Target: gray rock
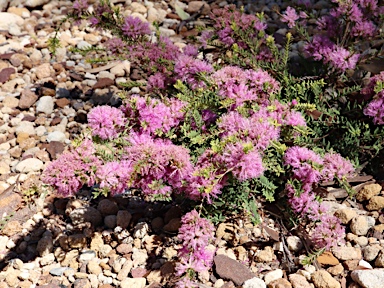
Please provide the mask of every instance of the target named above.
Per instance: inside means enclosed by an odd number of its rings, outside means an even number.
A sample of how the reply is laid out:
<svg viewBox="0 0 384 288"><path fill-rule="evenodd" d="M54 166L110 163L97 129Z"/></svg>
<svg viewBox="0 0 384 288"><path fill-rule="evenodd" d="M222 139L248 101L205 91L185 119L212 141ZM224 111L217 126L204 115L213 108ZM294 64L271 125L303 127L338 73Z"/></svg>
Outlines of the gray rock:
<svg viewBox="0 0 384 288"><path fill-rule="evenodd" d="M117 219L116 215L108 215L104 218L104 222L105 226L111 229L114 229L116 226L116 217Z"/></svg>
<svg viewBox="0 0 384 288"><path fill-rule="evenodd" d="M50 132L47 136L47 141L49 144L52 140L53 141L64 143L66 139L66 137L64 133L59 131L52 131L54 132Z"/></svg>
<svg viewBox="0 0 384 288"><path fill-rule="evenodd" d="M74 270L73 268L67 267L57 267L59 268L54 268L49 271L50 274L54 276L62 276L65 271L70 270Z"/></svg>
<svg viewBox="0 0 384 288"><path fill-rule="evenodd" d="M24 19L16 14L4 12L0 12L0 30L4 30L8 31L9 29L12 25L16 25L20 27L23 25L24 21Z"/></svg>
<svg viewBox="0 0 384 288"><path fill-rule="evenodd" d="M375 225L375 220L373 217L369 216L365 216L361 215L362 216L358 216L352 219L350 226L351 231L356 235L362 236L366 235L369 229Z"/></svg>
<svg viewBox="0 0 384 288"><path fill-rule="evenodd" d="M266 285L262 279L255 277L245 281L242 287L243 288L266 288Z"/></svg>
<svg viewBox="0 0 384 288"><path fill-rule="evenodd" d="M29 135L34 135L36 134L33 124L34 126L34 123L27 121L21 121L18 126L17 126L15 130L16 134L17 135L21 133L25 133Z"/></svg>
<svg viewBox="0 0 384 288"><path fill-rule="evenodd" d="M79 259L80 262L87 262L95 258L96 258L96 252L92 250L87 250L89 251L85 251L80 254Z"/></svg>
<svg viewBox="0 0 384 288"><path fill-rule="evenodd" d="M384 279L384 269L375 269L371 270L358 270L352 271L351 276L353 280L364 288L381 288L383 287Z"/></svg>
<svg viewBox="0 0 384 288"><path fill-rule="evenodd" d="M28 7L33 7L31 8L43 5L48 3L51 0L26 0L24 3L24 5Z"/></svg>
<svg viewBox="0 0 384 288"><path fill-rule="evenodd" d="M36 112L40 112L44 113L48 115L52 113L54 108L54 101L52 97L50 96L43 96L37 101L36 106Z"/></svg>
<svg viewBox="0 0 384 288"><path fill-rule="evenodd" d="M18 172L28 173L32 171L36 172L41 170L43 168L44 164L41 160L34 158L30 158L23 160L18 163L15 168L15 171Z"/></svg>

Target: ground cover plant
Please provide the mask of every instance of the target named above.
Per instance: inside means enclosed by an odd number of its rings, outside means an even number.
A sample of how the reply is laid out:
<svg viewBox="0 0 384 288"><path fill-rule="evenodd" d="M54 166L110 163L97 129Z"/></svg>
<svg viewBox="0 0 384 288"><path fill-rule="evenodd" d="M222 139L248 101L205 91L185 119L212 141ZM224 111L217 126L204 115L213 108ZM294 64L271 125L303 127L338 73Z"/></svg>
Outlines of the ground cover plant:
<svg viewBox="0 0 384 288"><path fill-rule="evenodd" d="M90 7L86 0L76 0L69 18L77 24L87 20L91 27L109 31L113 37L95 50L101 55L99 60L127 59L142 69L146 76L146 92L141 94L122 93L122 104L117 107L105 106L95 107L88 115L89 132L73 144L72 149L50 164L44 172L44 181L54 187L59 196L68 197L75 195L83 186L92 187L97 195L104 196L122 194L129 190L138 190L146 201L175 201L183 199L185 213L178 236L182 244L177 267L178 287L195 287L197 273L210 270L215 252L213 224L235 215L248 218L256 225L259 220L258 212L264 202L282 201L288 204L287 208L297 225L305 227L312 240L313 248L322 251L343 244L344 229L338 218L328 212L316 189L320 182L335 181L354 195L347 181L365 166L372 171L375 167L369 165L383 153L384 135L382 127L384 120L384 72L371 76L357 67L375 59L382 51L373 49L366 53L362 43L382 37L381 20L384 10L374 1L332 1L329 16L314 15L309 2L288 8L281 13L281 19L290 29L280 43L274 38L263 14L249 15L233 6L212 10L212 26L200 32L199 45L192 43L179 50L168 38L161 36L158 29L131 16L123 17L118 9L105 0ZM292 55L289 48L299 41L302 45L302 54ZM59 44L56 37L49 42L52 52ZM310 25L315 26L322 33L309 34ZM298 72L296 62L306 63ZM132 87L139 83L127 83L121 87ZM368 77L365 81L356 75L360 73ZM212 58L206 54L214 48ZM318 18L317 22L310 22L309 18Z"/></svg>

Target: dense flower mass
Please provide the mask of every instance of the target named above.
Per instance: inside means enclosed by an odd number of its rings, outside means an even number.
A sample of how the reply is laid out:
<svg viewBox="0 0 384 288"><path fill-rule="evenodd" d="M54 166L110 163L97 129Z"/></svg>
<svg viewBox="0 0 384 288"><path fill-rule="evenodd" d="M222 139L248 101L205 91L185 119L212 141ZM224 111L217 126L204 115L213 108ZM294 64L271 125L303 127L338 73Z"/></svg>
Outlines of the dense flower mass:
<svg viewBox="0 0 384 288"><path fill-rule="evenodd" d="M96 181L95 171L100 167L101 161L94 155L96 151L94 147L93 142L89 139L85 139L79 147L63 154L59 158L48 165L43 174L43 181L57 189L58 194L63 197L68 197L72 196L77 192L85 185L90 187L94 185Z"/></svg>
<svg viewBox="0 0 384 288"><path fill-rule="evenodd" d="M142 22L139 18L131 16L129 16L125 18L124 26L123 24L122 29L122 30L125 36L132 38L135 38L146 35L151 33L151 31L148 23Z"/></svg>
<svg viewBox="0 0 384 288"><path fill-rule="evenodd" d="M210 249L209 244L215 240L214 235L215 227L207 219L201 218L199 214L196 210L192 210L180 219L182 224L179 230L178 238L182 241L182 246L178 254L180 260L176 267L176 275L180 276L191 270L197 272L201 272L209 270L213 263L213 258L215 253L214 249ZM187 275L183 277L188 277Z"/></svg>
<svg viewBox="0 0 384 288"><path fill-rule="evenodd" d="M88 114L88 123L92 131L92 136L98 136L103 140L116 138L120 132L121 132L125 125L125 119L122 111L116 108L108 106L99 106L92 109Z"/></svg>
<svg viewBox="0 0 384 288"><path fill-rule="evenodd" d="M367 86L364 87L361 91L365 98L369 99L373 96L371 102L366 106L364 110L364 114L368 116L373 117L373 121L375 124L384 125L384 89L381 89L384 85L383 86L384 80L384 70L379 74L371 77L370 81Z"/></svg>
<svg viewBox="0 0 384 288"><path fill-rule="evenodd" d="M284 14L281 19L282 22L286 22L289 28L293 28L296 24L295 22L300 18L295 9L289 6L288 6Z"/></svg>

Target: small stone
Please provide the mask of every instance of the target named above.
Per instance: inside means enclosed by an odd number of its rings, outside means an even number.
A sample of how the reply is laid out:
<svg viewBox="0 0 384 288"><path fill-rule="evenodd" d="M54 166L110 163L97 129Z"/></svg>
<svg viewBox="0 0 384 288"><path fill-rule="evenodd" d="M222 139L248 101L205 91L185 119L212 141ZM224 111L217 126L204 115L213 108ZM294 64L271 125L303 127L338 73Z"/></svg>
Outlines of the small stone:
<svg viewBox="0 0 384 288"><path fill-rule="evenodd" d="M59 98L61 99L57 99L55 103L59 108L63 108L71 103L70 102L67 98Z"/></svg>
<svg viewBox="0 0 384 288"><path fill-rule="evenodd" d="M19 162L16 166L15 169L16 172L28 173L34 171L32 172L37 172L41 170L43 168L44 164L41 160L34 158L30 158Z"/></svg>
<svg viewBox="0 0 384 288"><path fill-rule="evenodd" d="M116 221L117 223L116 218L117 218L116 215L109 215L105 216L104 220L104 224L107 228L114 229L116 226Z"/></svg>
<svg viewBox="0 0 384 288"><path fill-rule="evenodd" d="M82 252L82 254L80 254L79 259L80 262L87 262L95 258L96 258L96 252L92 250L90 250Z"/></svg>
<svg viewBox="0 0 384 288"><path fill-rule="evenodd" d="M55 259L55 257L53 253L51 253L44 255L40 260L40 265L42 266L46 266L51 264L54 263Z"/></svg>
<svg viewBox="0 0 384 288"><path fill-rule="evenodd" d="M255 261L260 262L264 262L268 263L273 261L275 255L274 254L273 248L269 246L268 246L263 249L265 250L257 251L259 252L255 254Z"/></svg>
<svg viewBox="0 0 384 288"><path fill-rule="evenodd" d="M364 288L381 288L383 287L384 279L384 270L380 269L374 269L372 270L358 270L352 271L351 276L353 280Z"/></svg>
<svg viewBox="0 0 384 288"><path fill-rule="evenodd" d="M130 62L126 60L122 62L117 64L117 65L112 68L111 68L110 72L116 76L119 77L120 77L131 74L130 73Z"/></svg>
<svg viewBox="0 0 384 288"><path fill-rule="evenodd" d="M323 270L319 270L319 271L314 272L311 277L314 284L316 288L341 288L341 287L340 283L331 276L327 271Z"/></svg>
<svg viewBox="0 0 384 288"><path fill-rule="evenodd" d="M384 267L384 253L382 249L375 261L375 267Z"/></svg>
<svg viewBox="0 0 384 288"><path fill-rule="evenodd" d="M73 270L72 268L68 267L57 267L59 268L54 268L49 271L50 274L54 276L61 276L63 275L65 271L69 270Z"/></svg>
<svg viewBox="0 0 384 288"><path fill-rule="evenodd" d="M201 8L203 5L203 9L201 11L202 14L205 15L209 14L210 12L210 8L209 4L204 1L190 1L186 10L189 13L194 13L198 12Z"/></svg>
<svg viewBox="0 0 384 288"><path fill-rule="evenodd" d="M133 253L132 255L133 265L135 266L144 265L146 262L148 258L148 254L147 254L146 250L139 249L135 248L132 249Z"/></svg>
<svg viewBox="0 0 384 288"><path fill-rule="evenodd" d="M311 286L310 284L304 276L297 274L290 274L288 277L293 287L294 288L311 288Z"/></svg>
<svg viewBox="0 0 384 288"><path fill-rule="evenodd" d="M18 104L20 109L28 109L37 101L38 97L36 94L28 89L24 89L21 93L19 104Z"/></svg>
<svg viewBox="0 0 384 288"><path fill-rule="evenodd" d="M102 273L102 270L100 266L95 260L92 260L88 262L87 267L88 272L92 274L98 275Z"/></svg>
<svg viewBox="0 0 384 288"><path fill-rule="evenodd" d="M152 218L151 225L151 226L154 231L158 231L162 229L164 225L164 222L162 217L157 217L153 219Z"/></svg>
<svg viewBox="0 0 384 288"><path fill-rule="evenodd" d="M250 279L249 279L244 282L242 286L242 288L265 288L267 287L263 280L257 277L255 277ZM224 285L222 286L217 286L218 287L224 287ZM216 284L215 286L216 288Z"/></svg>
<svg viewBox="0 0 384 288"><path fill-rule="evenodd" d="M339 260L333 256L334 255L330 252L327 251L323 253L317 258L318 263L324 265L329 265L333 266L339 264Z"/></svg>
<svg viewBox="0 0 384 288"><path fill-rule="evenodd" d="M10 108L14 108L18 107L19 103L19 99L16 98L12 96L8 96L4 97L4 98L2 102L4 106Z"/></svg>
<svg viewBox="0 0 384 288"><path fill-rule="evenodd" d="M269 288L292 288L292 287L291 283L287 280L283 278L279 278L281 279L277 279L271 282L266 286Z"/></svg>
<svg viewBox="0 0 384 288"><path fill-rule="evenodd" d="M384 208L384 197L380 196L374 196L370 198L368 205L366 205L366 209L370 211L377 211Z"/></svg>
<svg viewBox="0 0 384 288"><path fill-rule="evenodd" d="M21 17L12 13L2 12L0 12L0 20L1 18L0 25L0 30L4 30L8 31L12 24L20 27L23 25L24 21L25 20Z"/></svg>
<svg viewBox="0 0 384 288"><path fill-rule="evenodd" d="M51 159L55 160L59 154L63 153L64 151L64 145L62 142L56 141L52 141L52 139L49 143L48 147L46 148L51 157Z"/></svg>
<svg viewBox="0 0 384 288"><path fill-rule="evenodd" d="M216 273L223 279L229 280L233 281L236 285L242 285L245 281L255 277L256 275L248 270L249 269L242 264L224 255L217 255L214 257L214 261L216 269Z"/></svg>
<svg viewBox="0 0 384 288"><path fill-rule="evenodd" d="M377 184L367 184L369 185L365 185L356 195L356 200L360 202L362 202L370 199L374 196L378 195L380 192L382 188L381 185Z"/></svg>
<svg viewBox="0 0 384 288"><path fill-rule="evenodd" d="M137 2L132 2L130 6L132 7L130 7L134 13L135 12L142 14L145 14L147 12L147 8L142 4Z"/></svg>
<svg viewBox="0 0 384 288"><path fill-rule="evenodd" d="M133 266L133 262L128 260L123 265L123 266L119 272L118 271L117 279L121 281L121 280L126 279L131 270Z"/></svg>
<svg viewBox="0 0 384 288"><path fill-rule="evenodd" d="M380 245L371 245L373 246L368 246L363 249L364 260L365 259L367 261L371 261L375 260L382 248L381 249Z"/></svg>
<svg viewBox="0 0 384 288"><path fill-rule="evenodd" d="M168 224L164 225L163 230L169 232L177 232L180 227L181 227L181 218L174 218L170 220Z"/></svg>
<svg viewBox="0 0 384 288"><path fill-rule="evenodd" d="M17 126L15 131L17 136L18 135L21 133L25 133L29 135L35 135L34 123L26 121L21 121L18 126Z"/></svg>
<svg viewBox="0 0 384 288"><path fill-rule="evenodd" d="M295 252L299 251L303 248L303 244L300 238L296 236L289 236L288 238L287 236L287 241L288 249L291 251Z"/></svg>
<svg viewBox="0 0 384 288"><path fill-rule="evenodd" d="M15 68L11 68L13 67L9 68L5 68L0 70L0 83L4 83L8 81L9 80L11 75L15 73L16 73L16 72Z"/></svg>
<svg viewBox="0 0 384 288"><path fill-rule="evenodd" d="M338 259L343 261L348 260L353 260L357 259L358 260L362 259L362 253L360 248L348 247L338 247L331 250L334 256Z"/></svg>
<svg viewBox="0 0 384 288"><path fill-rule="evenodd" d="M43 79L51 76L50 63L45 63L43 64L42 64L37 67L36 68L36 75L38 79Z"/></svg>
<svg viewBox="0 0 384 288"><path fill-rule="evenodd" d="M69 216L72 221L73 224L75 225L87 222L89 222L95 227L99 226L102 222L102 217L99 211L96 209L92 207L82 207L74 209L72 212L70 212Z"/></svg>
<svg viewBox="0 0 384 288"><path fill-rule="evenodd" d="M369 229L375 225L375 219L373 218L374 217L361 215L362 216L358 216L352 219L350 226L351 231L356 235L366 235Z"/></svg>
<svg viewBox="0 0 384 288"><path fill-rule="evenodd" d="M146 285L146 279L144 278L126 278L121 282L120 286L122 288L144 288ZM132 3L136 3L138 2L134 2Z"/></svg>
<svg viewBox="0 0 384 288"><path fill-rule="evenodd" d="M133 269L132 269L130 273L133 278L140 278L145 277L145 275L149 272L144 268L138 267Z"/></svg>
<svg viewBox="0 0 384 288"><path fill-rule="evenodd" d="M116 225L117 226L122 227L120 228L126 229L129 225L132 218L131 212L130 214L127 210L121 210L117 212Z"/></svg>
<svg viewBox="0 0 384 288"><path fill-rule="evenodd" d="M342 209L336 210L334 215L340 219L343 225L344 224L349 224L350 221L357 216L357 212L354 210L349 208L346 208Z"/></svg>
<svg viewBox="0 0 384 288"><path fill-rule="evenodd" d="M133 233L133 237L141 239L145 237L143 236L146 236L149 230L149 225L145 222L141 222L137 223L134 229Z"/></svg>
<svg viewBox="0 0 384 288"><path fill-rule="evenodd" d="M46 236L42 238L41 238L37 244L36 251L41 257L42 257L49 254L53 252L53 241L52 236Z"/></svg>
<svg viewBox="0 0 384 288"><path fill-rule="evenodd" d="M104 199L100 201L97 208L100 213L104 216L109 215L116 215L119 210L118 206L115 202L108 199Z"/></svg>
<svg viewBox="0 0 384 288"><path fill-rule="evenodd" d="M97 83L93 85L92 89L98 89L107 88L113 85L114 85L114 80L113 80L109 78L101 78L96 82Z"/></svg>
<svg viewBox="0 0 384 288"><path fill-rule="evenodd" d="M43 96L37 101L36 106L36 112L41 112L46 114L49 115L53 112L54 106L54 101L52 97L50 96Z"/></svg>
<svg viewBox="0 0 384 288"><path fill-rule="evenodd" d="M69 247L73 248L77 248L82 249L80 248L85 248L87 244L87 239L85 235L83 234L74 234L69 236L68 237L68 243Z"/></svg>
<svg viewBox="0 0 384 288"><path fill-rule="evenodd" d="M264 281L267 285L271 282L275 280L279 279L283 277L283 271L281 269L277 269L277 270L272 271L265 274L264 277Z"/></svg>
<svg viewBox="0 0 384 288"><path fill-rule="evenodd" d="M345 269L351 271L356 269L359 263L359 260L346 260L346 262L345 260L343 264L345 268Z"/></svg>
<svg viewBox="0 0 384 288"><path fill-rule="evenodd" d="M343 273L344 272L344 268L342 264L341 263L332 267L329 267L327 270L330 274L335 275L339 275ZM353 259L352 261L354 261Z"/></svg>
<svg viewBox="0 0 384 288"><path fill-rule="evenodd" d="M5 224L1 231L2 234L10 237L16 234L21 232L22 231L22 227L19 221L13 220L14 221L10 221Z"/></svg>
<svg viewBox="0 0 384 288"><path fill-rule="evenodd" d="M132 252L132 244L129 244L123 243L118 246L117 245L116 251L120 254L124 255L129 253Z"/></svg>

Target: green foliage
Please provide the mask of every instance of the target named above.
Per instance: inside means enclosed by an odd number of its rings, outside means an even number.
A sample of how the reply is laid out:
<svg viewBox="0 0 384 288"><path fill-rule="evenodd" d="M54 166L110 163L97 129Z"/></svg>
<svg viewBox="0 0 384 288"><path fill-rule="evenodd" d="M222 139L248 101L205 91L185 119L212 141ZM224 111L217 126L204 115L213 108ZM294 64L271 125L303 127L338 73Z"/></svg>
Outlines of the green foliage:
<svg viewBox="0 0 384 288"><path fill-rule="evenodd" d="M310 253L300 262L303 266L308 265L312 265L315 260L325 252L325 249L323 248L324 249L316 250Z"/></svg>
<svg viewBox="0 0 384 288"><path fill-rule="evenodd" d="M5 226L13 217L15 213L16 212L13 212L9 215L3 216L0 220L0 231L2 231Z"/></svg>

